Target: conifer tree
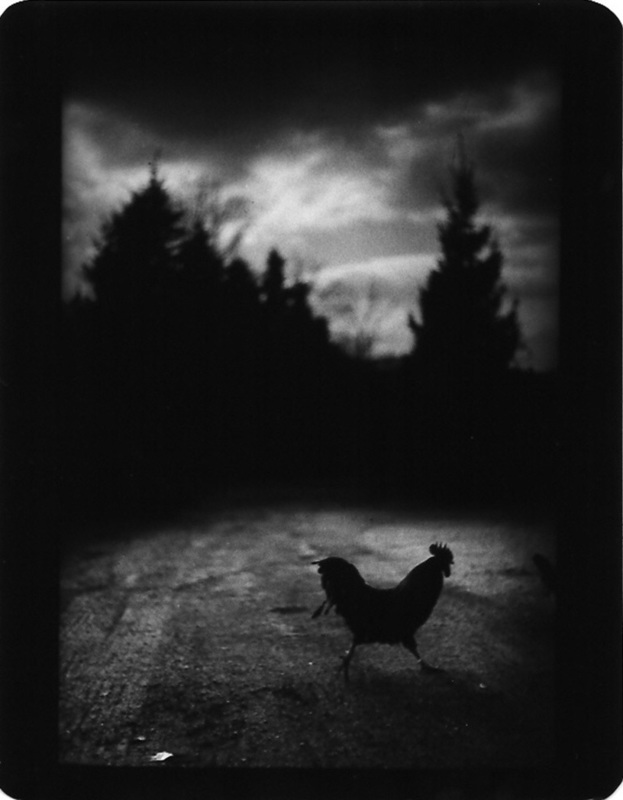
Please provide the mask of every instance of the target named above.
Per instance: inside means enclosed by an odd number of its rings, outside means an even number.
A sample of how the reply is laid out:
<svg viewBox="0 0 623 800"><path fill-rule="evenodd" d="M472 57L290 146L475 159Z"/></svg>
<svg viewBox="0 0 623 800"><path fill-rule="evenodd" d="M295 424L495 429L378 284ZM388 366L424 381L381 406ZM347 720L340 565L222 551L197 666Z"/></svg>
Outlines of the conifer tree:
<svg viewBox="0 0 623 800"><path fill-rule="evenodd" d="M261 285L262 299L266 306L272 311L277 311L282 310L285 300L285 260L277 250L272 249L267 257L266 269L262 277Z"/></svg>
<svg viewBox="0 0 623 800"><path fill-rule="evenodd" d="M176 329L177 304L171 301L177 289L180 246L186 235L182 210L176 206L159 175L155 162L146 185L132 193L128 201L103 224L94 257L83 267L84 277L91 287L93 298L90 315L93 408L89 411L92 429L99 431L100 445L98 457L108 465L108 478L118 480L122 492L133 491L139 476L151 473L150 484L155 485L156 453L167 452L174 435L171 411L173 353L170 346Z"/></svg>
<svg viewBox="0 0 623 800"><path fill-rule="evenodd" d="M142 189L134 192L127 204L104 224L95 257L84 269L85 277L93 289L96 302L102 308L132 308L133 312L146 307L159 295L163 293L172 268L176 262L178 249L185 232L182 223L183 212L176 208L157 173L157 165L152 165L149 183Z"/></svg>
<svg viewBox="0 0 623 800"><path fill-rule="evenodd" d="M420 322L410 319L410 326L415 335L415 364L421 376L441 382L476 382L498 377L509 369L520 344L520 334L517 317L517 303L508 304L505 286L501 281L503 255L489 225L479 225L476 220L480 205L474 178L474 167L467 159L463 145L459 140L456 162L451 167L452 194L444 200L447 217L438 227L442 255L419 294Z"/></svg>
<svg viewBox="0 0 623 800"><path fill-rule="evenodd" d="M411 360L411 378L409 384L415 404L410 424L413 441L415 480L429 495L458 498L488 496L509 486L514 467L513 446L516 422L516 398L511 390L515 382L514 358L521 341L517 315L517 301L511 302L502 279L503 256L491 226L477 222L480 205L474 177L474 169L459 139L456 158L450 170L451 190L445 201L446 217L437 227L442 254L419 295L420 321L409 320L415 336L415 347Z"/></svg>

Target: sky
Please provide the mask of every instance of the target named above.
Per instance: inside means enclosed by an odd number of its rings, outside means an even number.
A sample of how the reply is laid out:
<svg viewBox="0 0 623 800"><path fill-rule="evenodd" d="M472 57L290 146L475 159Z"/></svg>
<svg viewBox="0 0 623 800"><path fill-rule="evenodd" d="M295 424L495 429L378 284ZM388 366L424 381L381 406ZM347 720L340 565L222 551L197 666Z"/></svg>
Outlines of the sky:
<svg viewBox="0 0 623 800"><path fill-rule="evenodd" d="M327 315L334 338L345 341L369 334L375 356L401 355L413 347L408 314L418 315L417 292L440 256L436 225L444 218L442 196L459 134L475 167L482 222L492 225L505 257L503 277L509 299L519 299L519 318L526 345L519 363L539 370L556 366L559 205L560 95L556 24L539 4L446 2L128 3L66 4L61 20L63 85L65 294L69 295L79 287L79 265L87 259L102 221L148 179L150 162L158 151L160 175L174 195L191 203L206 181L217 182L222 198L244 197L247 208L239 253L260 271L271 248L279 249L297 273L313 281L315 310Z"/></svg>

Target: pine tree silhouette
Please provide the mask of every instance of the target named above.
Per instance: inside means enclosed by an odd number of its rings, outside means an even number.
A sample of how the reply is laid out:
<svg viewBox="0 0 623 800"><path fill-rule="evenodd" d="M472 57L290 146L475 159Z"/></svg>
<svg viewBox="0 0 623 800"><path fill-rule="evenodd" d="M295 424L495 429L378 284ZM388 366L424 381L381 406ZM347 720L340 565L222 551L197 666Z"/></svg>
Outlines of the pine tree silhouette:
<svg viewBox="0 0 623 800"><path fill-rule="evenodd" d="M447 217L438 226L441 257L419 294L420 320L409 319L416 343L408 367L413 413L409 422L419 480L429 494L454 497L495 492L494 486L510 487L516 422L511 406L516 402L511 390L515 371L513 361L521 340L517 316L517 301L509 302L506 288L501 279L503 256L491 227L477 222L480 205L474 177L474 168L467 158L463 144L459 138L455 160L450 169L451 191L444 201Z"/></svg>
<svg viewBox="0 0 623 800"><path fill-rule="evenodd" d="M285 267L286 261L276 249L272 249L269 253L266 264L266 268L261 281L261 294L264 305L270 314L283 312L286 300L285 281Z"/></svg>
<svg viewBox="0 0 623 800"><path fill-rule="evenodd" d="M159 295L163 294L185 232L182 222L183 212L175 207L157 172L157 165L152 165L148 184L142 189L133 193L128 203L103 225L95 256L84 268L84 276L93 289L97 304L102 308L126 309L131 307L133 312L146 307Z"/></svg>
<svg viewBox="0 0 623 800"><path fill-rule="evenodd" d="M265 427L265 448L272 471L287 477L295 471L308 474L314 471L321 459L322 439L328 425L321 419L331 413L324 392L327 385L335 385L331 379L334 347L330 344L326 320L314 317L309 300L311 288L305 281L288 279L286 272L286 259L274 248L268 255L265 270L260 282L262 323L261 340L263 423Z"/></svg>
<svg viewBox="0 0 623 800"><path fill-rule="evenodd" d="M179 308L173 299L178 290L180 247L187 233L183 224L183 210L176 206L158 173L158 165L153 161L147 185L133 193L127 203L103 223L94 256L83 268L84 279L90 284L94 300L89 304L93 369L90 373L92 406L90 413L92 430L98 431L99 453L105 471L105 481L112 495L114 485L121 494L135 491L138 483L157 491L158 476L174 437L172 398L176 376L172 371L176 355L171 346L175 335Z"/></svg>
<svg viewBox="0 0 623 800"><path fill-rule="evenodd" d="M415 364L422 379L454 383L475 383L497 377L509 369L521 341L517 317L517 300L507 309L506 287L501 281L503 255L489 225L477 225L476 217L480 207L474 177L474 167L467 159L463 143L459 139L456 160L451 168L452 194L444 200L447 217L438 227L442 256L419 294L420 322L411 317L410 326L415 335Z"/></svg>

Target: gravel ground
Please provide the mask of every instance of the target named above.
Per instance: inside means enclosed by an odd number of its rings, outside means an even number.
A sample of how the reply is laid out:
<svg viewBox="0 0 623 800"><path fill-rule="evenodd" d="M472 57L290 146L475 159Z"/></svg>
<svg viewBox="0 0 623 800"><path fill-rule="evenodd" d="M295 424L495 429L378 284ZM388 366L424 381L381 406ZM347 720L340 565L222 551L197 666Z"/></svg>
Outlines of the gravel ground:
<svg viewBox="0 0 623 800"><path fill-rule="evenodd" d="M547 764L553 757L554 634L555 608L533 569L531 558L535 551L554 557L554 538L549 526L490 515L450 516L348 507L290 504L195 512L174 523L128 533L102 532L66 549L62 569L60 755L62 763L124 766L259 767L370 767L393 768L529 767ZM442 674L424 674L405 648L376 644L359 648L351 665L351 682L347 686L336 669L351 639L339 616L309 617L323 597L313 560L333 553L352 560L371 584L390 587L427 556L430 542L445 541L454 552L455 566L433 614L418 635L419 650L428 661L445 669Z"/></svg>

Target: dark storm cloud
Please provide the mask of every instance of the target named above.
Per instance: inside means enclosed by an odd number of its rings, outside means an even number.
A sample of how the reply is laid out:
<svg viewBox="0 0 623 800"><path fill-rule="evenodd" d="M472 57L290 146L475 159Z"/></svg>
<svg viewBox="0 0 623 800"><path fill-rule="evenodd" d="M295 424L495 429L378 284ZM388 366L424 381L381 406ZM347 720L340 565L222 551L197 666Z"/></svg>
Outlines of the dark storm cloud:
<svg viewBox="0 0 623 800"><path fill-rule="evenodd" d="M506 85L479 88L420 104L410 111L409 131L428 152L425 165L415 159L402 187L407 204L414 187L418 186L419 202L437 206L446 187L447 169L456 148L457 132L463 136L469 157L477 167L477 181L482 197L502 211L551 213L558 211L558 166L560 143L559 120L559 86L553 73L527 73Z"/></svg>
<svg viewBox="0 0 623 800"><path fill-rule="evenodd" d="M267 149L277 131L316 131L357 151L371 146L370 127L402 124L409 118L418 137L453 138L459 129L468 134L476 157L487 155L480 179L485 190L500 193L500 186L515 186L514 195L503 198L506 205L516 202L549 203L555 188L539 179L552 165L551 151L557 130L548 135L549 120L541 119L542 132L514 130L512 142L501 130L472 130L485 117L497 118L516 103L516 87L540 74L547 80L556 61L556 31L544 8L501 8L499 3L435 3L117 3L73 4L61 14L66 99L95 104L132 123L137 136L122 135L112 127L97 138L113 143L108 156L126 164L151 146L150 137L195 156L207 149L218 150L222 166L235 171L237 158ZM419 201L428 187L430 204L438 203L438 180L446 168L448 156L437 147L430 150L429 175L420 176ZM509 180L495 181L503 173Z"/></svg>
<svg viewBox="0 0 623 800"><path fill-rule="evenodd" d="M208 136L241 129L243 121L257 129L290 122L303 127L367 122L379 118L390 120L397 110L479 85L505 84L526 70L551 63L556 43L543 9L501 10L499 4L471 4L468 12L461 3L196 3L110 3L74 4L61 13L67 93L79 99L97 99L123 111L143 114L167 136L176 130Z"/></svg>
<svg viewBox="0 0 623 800"><path fill-rule="evenodd" d="M66 230L68 273L71 279L100 218L145 180L147 163L159 149L164 177L175 193L189 197L194 183L206 174L221 181L226 191L247 196L253 213L242 244L252 264L261 264L270 246L324 267L320 283L336 308L345 298L357 319L356 296L366 303L383 288L382 315L369 314L384 335L378 352L411 346L405 316L413 310L417 287L437 257L436 224L442 212L441 194L460 131L475 162L484 215L494 226L507 256L509 287L530 302L555 284L556 252L558 101L556 36L545 9L473 3L177 3L68 4L59 12L64 45ZM348 321L334 318L334 324L348 328Z"/></svg>

